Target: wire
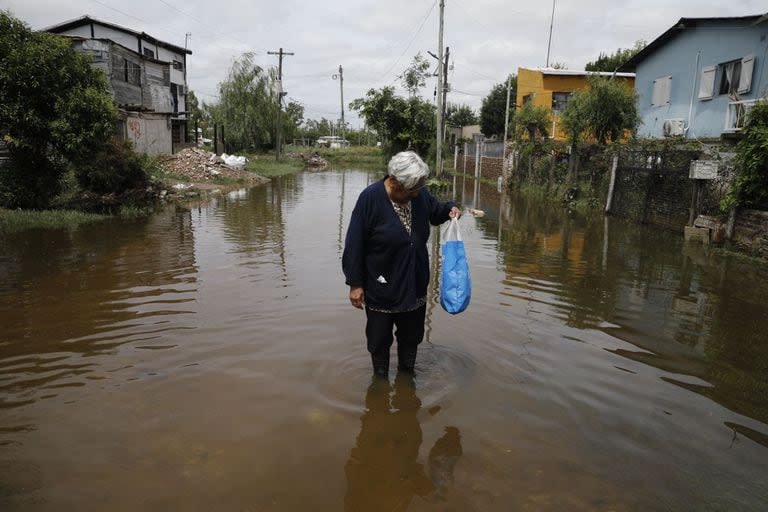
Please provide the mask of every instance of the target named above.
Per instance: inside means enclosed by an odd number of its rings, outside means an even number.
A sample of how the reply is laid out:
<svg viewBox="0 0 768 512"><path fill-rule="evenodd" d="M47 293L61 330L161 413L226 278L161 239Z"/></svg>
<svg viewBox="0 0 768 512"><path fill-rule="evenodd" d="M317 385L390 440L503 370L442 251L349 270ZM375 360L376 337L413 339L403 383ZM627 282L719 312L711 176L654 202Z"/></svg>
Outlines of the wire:
<svg viewBox="0 0 768 512"><path fill-rule="evenodd" d="M437 0L435 0L430 7L416 32L413 36L408 44L400 55L386 71L380 76L379 80L383 79L387 75L391 72L391 71L398 63L408 50L417 37L420 33L429 17L434 9L435 5L437 4Z"/></svg>
<svg viewBox="0 0 768 512"><path fill-rule="evenodd" d="M486 96L486 94L470 93L453 88L449 91L452 93L456 93L469 96L482 97Z"/></svg>

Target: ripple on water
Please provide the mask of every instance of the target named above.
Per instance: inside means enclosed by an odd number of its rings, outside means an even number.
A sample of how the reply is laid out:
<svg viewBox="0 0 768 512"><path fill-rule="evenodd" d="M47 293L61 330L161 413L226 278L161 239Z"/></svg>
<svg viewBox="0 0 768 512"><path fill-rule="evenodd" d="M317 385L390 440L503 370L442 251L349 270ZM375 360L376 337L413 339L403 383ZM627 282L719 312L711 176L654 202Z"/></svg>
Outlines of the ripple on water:
<svg viewBox="0 0 768 512"><path fill-rule="evenodd" d="M476 361L467 353L459 348L422 342L417 360L415 379L418 395L425 409L444 404L471 378L477 365ZM367 352L360 350L343 358L329 361L322 365L315 377L315 388L319 399L335 409L348 412L358 412L362 409L365 397L365 392L372 378L370 357ZM391 350L390 373L390 381L395 378L397 365L396 344Z"/></svg>

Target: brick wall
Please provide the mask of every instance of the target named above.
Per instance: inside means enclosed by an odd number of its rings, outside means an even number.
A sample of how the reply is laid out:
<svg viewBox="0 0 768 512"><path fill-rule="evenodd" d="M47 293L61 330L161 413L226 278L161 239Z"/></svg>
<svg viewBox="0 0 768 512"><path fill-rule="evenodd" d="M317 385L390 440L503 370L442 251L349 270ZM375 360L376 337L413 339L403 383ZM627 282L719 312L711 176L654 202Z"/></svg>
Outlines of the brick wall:
<svg viewBox="0 0 768 512"><path fill-rule="evenodd" d="M496 181L499 177L503 175L503 158L481 157L481 177L489 180ZM475 169L475 156L461 156L457 162L457 173L465 173L474 177Z"/></svg>

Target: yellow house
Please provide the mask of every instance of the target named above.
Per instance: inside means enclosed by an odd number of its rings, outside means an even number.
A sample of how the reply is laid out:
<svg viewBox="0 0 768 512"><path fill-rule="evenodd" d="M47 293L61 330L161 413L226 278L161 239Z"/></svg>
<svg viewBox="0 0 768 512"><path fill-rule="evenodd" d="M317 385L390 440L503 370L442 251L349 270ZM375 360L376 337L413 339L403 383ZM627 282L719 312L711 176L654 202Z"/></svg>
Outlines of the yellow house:
<svg viewBox="0 0 768 512"><path fill-rule="evenodd" d="M594 72L558 69L538 69L518 68L516 106L520 108L527 103L531 102L535 106L542 106L551 110L552 126L550 136L560 141L567 138L558 125L559 114L563 111L571 94L576 91L586 89L588 85L587 79L589 75L614 76L618 80L625 82L629 88L634 88L635 73Z"/></svg>

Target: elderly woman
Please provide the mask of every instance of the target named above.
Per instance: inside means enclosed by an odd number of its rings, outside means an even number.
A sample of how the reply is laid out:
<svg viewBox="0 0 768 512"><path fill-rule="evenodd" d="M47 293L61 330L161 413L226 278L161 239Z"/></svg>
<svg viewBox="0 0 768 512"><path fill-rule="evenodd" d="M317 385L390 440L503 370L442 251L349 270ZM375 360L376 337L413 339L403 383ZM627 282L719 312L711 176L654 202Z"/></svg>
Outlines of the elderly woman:
<svg viewBox="0 0 768 512"><path fill-rule="evenodd" d="M407 151L394 155L388 165L388 176L372 184L362 191L354 208L347 233L342 262L346 283L350 287L349 298L354 307L365 310L367 318L366 331L367 347L372 357L374 373L379 376L388 376L390 348L393 342L393 328L396 328L398 363L399 371L413 372L418 347L423 339L427 289L429 278L429 263L426 243L430 233L430 224L437 225L460 215L460 211L452 202L440 203L424 187L429 171L427 166L415 152Z"/></svg>

